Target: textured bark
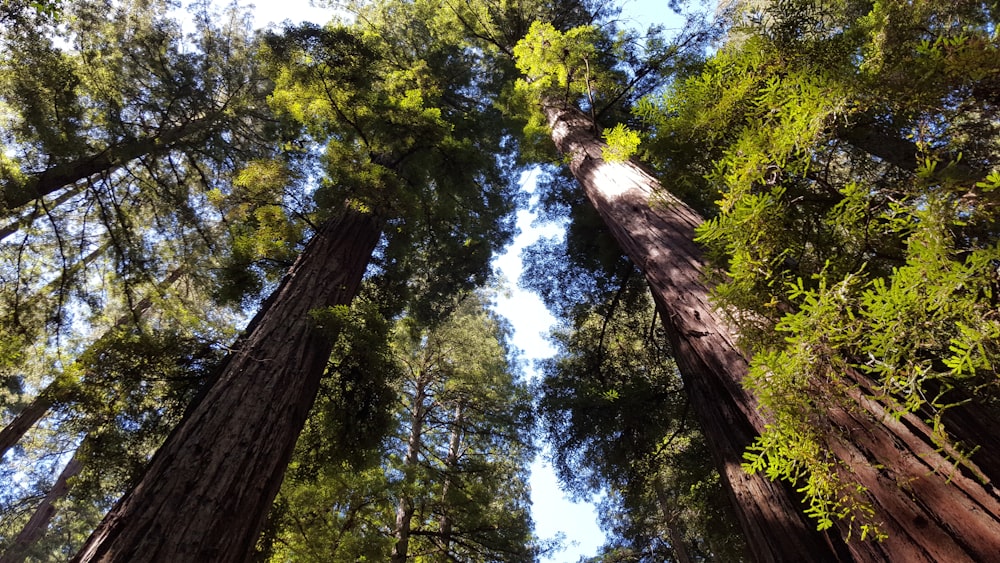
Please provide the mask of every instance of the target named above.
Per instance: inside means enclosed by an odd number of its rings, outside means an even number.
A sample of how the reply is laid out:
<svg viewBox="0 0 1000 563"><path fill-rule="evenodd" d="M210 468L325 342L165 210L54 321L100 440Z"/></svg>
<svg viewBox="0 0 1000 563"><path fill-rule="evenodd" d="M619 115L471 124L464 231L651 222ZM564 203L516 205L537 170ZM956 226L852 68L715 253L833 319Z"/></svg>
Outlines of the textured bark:
<svg viewBox="0 0 1000 563"><path fill-rule="evenodd" d="M765 426L755 400L740 386L749 364L735 344L735 336L712 309L702 274L704 264L701 250L694 241L694 228L703 220L688 207L662 190L654 178L633 162L605 162L588 118L577 110L550 103L544 107L557 148L570 158L570 169L624 251L645 274L666 327L681 374L708 443L731 494L751 550L758 561L858 560L863 561L990 561L1000 553L1000 506L993 485L972 479L967 471L947 471L951 466L935 451L927 425L913 415L896 422L857 390L855 411L829 412L831 422L851 439L829 445L851 474L846 477L864 486L891 539L883 543L863 542L856 537L845 544L846 533L823 535L814 531L815 524L804 519L799 503L789 489L758 475L748 475L739 467L743 450ZM966 436L979 444L990 436Z"/></svg>
<svg viewBox="0 0 1000 563"><path fill-rule="evenodd" d="M80 449L79 446L74 454L64 467L54 484L13 542L0 558L0 563L21 563L26 560L32 546L43 536L56 512L55 503L66 495L70 489L69 480L77 475L82 469L83 465L78 456Z"/></svg>
<svg viewBox="0 0 1000 563"><path fill-rule="evenodd" d="M414 511L412 500L406 488L412 485L412 473L416 468L422 443L423 425L426 414L426 386L428 382L425 374L421 374L416 380L411 423L407 446L407 453L404 459L404 471L406 475L404 482L404 489L401 493L397 507L394 533L395 541L390 557L391 563L403 563L407 560L412 518Z"/></svg>
<svg viewBox="0 0 1000 563"><path fill-rule="evenodd" d="M13 179L7 179L0 187L3 196L2 205L6 210L15 210L35 200L51 194L63 188L100 173L110 172L131 161L142 156L163 154L172 149L182 141L196 138L211 127L219 118L219 114L211 114L163 131L156 135L135 139L110 147L95 155L88 156L69 162L57 165L36 174L27 176L24 181L18 182Z"/></svg>
<svg viewBox="0 0 1000 563"><path fill-rule="evenodd" d="M837 560L830 538L818 533L802 514L800 505L783 486L760 475L749 475L741 469L742 453L765 424L753 398L740 386L749 362L735 345L735 337L713 310L702 272L704 265L701 248L694 242L694 228L703 221L697 213L668 194L660 193L657 181L632 161L611 163L602 160L602 143L598 140L588 118L578 111L549 103L544 107L557 148L570 159L569 168L625 253L644 272L662 317L689 397L715 461L731 495L750 549L758 561L810 561ZM654 190L660 200L651 205Z"/></svg>
<svg viewBox="0 0 1000 563"><path fill-rule="evenodd" d="M154 456L141 481L109 513L73 560L77 561L164 562L196 561L200 562L249 561L267 513L278 491L295 443L314 400L331 351L331 337L313 322L310 313L314 309L351 303L381 234L382 222L373 216L350 210L328 220L312 239L229 357L219 375Z"/></svg>

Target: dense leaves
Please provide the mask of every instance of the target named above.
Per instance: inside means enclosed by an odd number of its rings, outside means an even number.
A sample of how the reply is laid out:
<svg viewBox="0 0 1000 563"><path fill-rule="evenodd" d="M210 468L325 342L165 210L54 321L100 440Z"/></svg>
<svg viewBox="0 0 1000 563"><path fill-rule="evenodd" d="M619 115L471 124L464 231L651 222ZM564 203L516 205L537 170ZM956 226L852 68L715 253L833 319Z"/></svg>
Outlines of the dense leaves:
<svg viewBox="0 0 1000 563"><path fill-rule="evenodd" d="M932 422L936 441L959 465L985 435L956 446L945 410L975 395L978 403L990 405L995 395L998 322L996 304L998 251L996 206L991 171L995 166L993 96L995 10L981 3L812 2L784 1L757 5L746 3L730 33L730 40L707 62L704 71L676 85L667 95L647 101L638 110L655 127L648 152L701 206L718 197L716 217L701 228L700 238L715 252L720 269L716 297L740 329L746 346L757 353L747 384L760 399L773 424L747 455L748 469L789 480L804 491L821 529L837 518L855 519L862 536L877 533L876 518L865 507L862 493L826 448L837 432L825 421L829 410L849 407L857 371L873 381L866 391L883 403L893 417L915 412Z"/></svg>
<svg viewBox="0 0 1000 563"><path fill-rule="evenodd" d="M297 447L297 454L274 509L271 536L265 535L272 560L325 561L388 560L391 556L469 561L528 561L538 549L531 533L525 465L533 454L531 405L527 388L513 372L502 326L483 307L480 297L468 295L457 304L454 312L435 327L423 327L411 316L397 322L380 363L371 363L371 349L360 341L336 353L329 385L343 389L345 385L374 386L365 373L397 374L391 381L399 391L382 395L393 398L390 433L359 450L357 436L334 430L326 421L372 412L366 405L342 393L327 393L319 402ZM344 449L368 454L345 460Z"/></svg>

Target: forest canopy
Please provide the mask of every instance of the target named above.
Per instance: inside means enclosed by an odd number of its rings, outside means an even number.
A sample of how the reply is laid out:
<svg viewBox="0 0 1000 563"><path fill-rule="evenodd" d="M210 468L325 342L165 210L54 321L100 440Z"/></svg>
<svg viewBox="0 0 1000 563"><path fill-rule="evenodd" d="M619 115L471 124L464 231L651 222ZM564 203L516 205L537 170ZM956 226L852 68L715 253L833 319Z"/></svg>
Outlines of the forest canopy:
<svg viewBox="0 0 1000 563"><path fill-rule="evenodd" d="M248 7L194 1L182 14L170 0L8 1L0 8L0 561L358 561L533 561L557 553L558 538L537 537L531 515L529 463L544 451L570 496L597 501L606 543L590 561L899 560L984 561L1000 552L1000 450L996 443L1000 349L1000 171L997 167L1000 54L997 1L740 0L662 3L682 22L678 29L627 26L618 4L585 0L378 0L330 4L330 20L254 29ZM565 234L525 248L521 287L538 293L558 321L549 338L556 352L528 375L494 302L502 286L491 261L517 235L516 214L530 203L540 219L565 225ZM518 181L528 169L540 180L530 196Z"/></svg>

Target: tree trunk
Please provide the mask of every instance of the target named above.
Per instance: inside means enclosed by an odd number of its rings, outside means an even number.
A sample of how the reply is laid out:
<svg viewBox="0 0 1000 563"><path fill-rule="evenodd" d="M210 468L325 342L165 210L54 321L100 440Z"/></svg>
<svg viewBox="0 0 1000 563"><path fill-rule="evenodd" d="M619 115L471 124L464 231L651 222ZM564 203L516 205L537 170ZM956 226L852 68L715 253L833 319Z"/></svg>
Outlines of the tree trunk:
<svg viewBox="0 0 1000 563"><path fill-rule="evenodd" d="M741 467L743 452L764 425L755 401L740 385L749 363L735 344L735 338L712 309L702 271L704 265L701 248L694 242L694 228L703 221L697 213L659 188L657 181L633 162L605 162L602 157L602 144L596 137L589 119L581 111L547 103L544 108L557 148L571 159L571 171L625 253L644 272L663 320L690 400L722 478L731 494L749 547L758 561L815 561L839 559L829 538L814 531L815 525L805 519L800 504L783 486L760 475L748 475ZM649 204L655 189L658 202L654 207Z"/></svg>
<svg viewBox="0 0 1000 563"><path fill-rule="evenodd" d="M455 474L458 464L462 440L463 408L461 401L456 404L449 440L448 452L445 461L445 470L441 496L442 500L442 511L439 521L440 535L443 548L443 557L447 559L452 539L453 524L448 512L449 507L447 498L450 490L454 485Z"/></svg>
<svg viewBox="0 0 1000 563"><path fill-rule="evenodd" d="M422 443L423 424L426 413L425 401L426 397L426 374L421 373L416 380L413 407L413 412L407 446L407 453L404 459L404 470L405 476L396 513L396 520L394 534L396 541L393 547L390 558L392 563L405 563L408 555L408 545L410 537L412 517L414 512L412 500L407 490L413 483L412 473L416 468Z"/></svg>
<svg viewBox="0 0 1000 563"><path fill-rule="evenodd" d="M55 502L64 497L70 489L69 480L80 472L82 468L82 461L77 457L82 447L82 443L64 467L56 481L19 534L0 559L0 563L22 563L27 557L32 546L43 536L56 512Z"/></svg>
<svg viewBox="0 0 1000 563"><path fill-rule="evenodd" d="M670 500L659 475L655 475L652 483L657 501L670 542L670 546L675 556L678 563L693 563L688 551L682 533L677 527L677 517L675 511L675 503Z"/></svg>
<svg viewBox="0 0 1000 563"><path fill-rule="evenodd" d="M45 388L0 431L0 462L7 451L20 441L26 433L40 421L54 404L68 399L72 391L73 384L67 382L58 374ZM152 297L148 295L141 300L127 313L117 319L113 327L118 329L133 320L137 320L152 306ZM164 280L157 285L157 291L161 291L176 282L185 273L186 268L182 267L176 269Z"/></svg>
<svg viewBox="0 0 1000 563"><path fill-rule="evenodd" d="M815 523L804 519L801 505L789 489L759 475L747 475L740 466L744 449L765 426L755 400L740 386L749 362L735 345L735 336L712 308L702 272L704 263L701 250L694 241L694 229L702 220L694 211L661 189L657 180L633 162L604 162L600 143L586 115L558 104L544 105L556 147L570 158L570 169L626 254L645 273L668 333L681 374L709 446L729 489L751 550L758 561L882 560L909 561L989 561L1000 552L1000 506L993 485L971 479L965 470L951 471L932 443L928 426L912 415L897 422L855 388L858 410L829 413L831 422L852 438L829 446L851 472L846 477L869 488L869 498L890 537L884 542L861 541L856 535L846 544L847 522L839 521L840 535L816 533ZM980 444L989 436L962 436Z"/></svg>
<svg viewBox="0 0 1000 563"><path fill-rule="evenodd" d="M7 451L17 444L21 439L38 421L42 419L54 403L59 400L64 389L58 377L48 385L0 431L0 460L2 460Z"/></svg>
<svg viewBox="0 0 1000 563"><path fill-rule="evenodd" d="M17 232L24 227L32 224L37 218L41 216L39 206L35 206L32 210L21 217L12 221L0 229L0 241ZM81 193L85 189L85 184L77 184L71 189L67 190L51 201L44 204L44 210L50 210L58 206Z"/></svg>
<svg viewBox="0 0 1000 563"><path fill-rule="evenodd" d="M188 561L211 562L250 560L261 528L279 488L297 438L315 398L331 352L331 336L313 322L310 312L319 308L349 304L356 293L384 224L375 216L348 209L324 223L242 338L207 391L187 413L153 458L141 481L112 508L73 561L170 562Z"/></svg>
<svg viewBox="0 0 1000 563"><path fill-rule="evenodd" d="M84 157L52 167L44 171L28 176L22 181L7 179L0 186L3 198L1 204L5 210L15 210L33 201L99 173L110 172L139 157L149 155L159 155L173 149L179 142L193 137L205 131L218 121L220 114L214 113L163 131L155 135L131 140L109 147L98 154Z"/></svg>

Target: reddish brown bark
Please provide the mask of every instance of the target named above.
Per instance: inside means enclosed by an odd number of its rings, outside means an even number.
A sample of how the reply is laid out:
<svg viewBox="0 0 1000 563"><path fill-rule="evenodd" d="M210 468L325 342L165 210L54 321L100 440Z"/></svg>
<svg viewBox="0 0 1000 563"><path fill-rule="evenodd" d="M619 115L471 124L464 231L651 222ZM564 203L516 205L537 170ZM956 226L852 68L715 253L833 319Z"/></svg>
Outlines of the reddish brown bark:
<svg viewBox="0 0 1000 563"><path fill-rule="evenodd" d="M51 407L59 398L62 390L58 378L49 385L15 416L13 420L0 431L0 458L1 460L8 450L18 443L21 439L38 421L42 419Z"/></svg>
<svg viewBox="0 0 1000 563"><path fill-rule="evenodd" d="M691 209L662 190L657 180L631 161L613 163L602 160L602 143L596 138L589 119L579 111L553 103L544 107L557 148L570 158L570 169L626 254L644 272L664 322L694 410L732 497L751 550L758 561L858 560L863 561L987 561L1000 554L1000 504L991 484L982 484L959 472L950 484L945 476L930 473L949 467L930 442L928 426L913 415L897 423L882 413L878 404L857 393L857 412L832 412L829 419L851 438L830 447L853 473L846 476L868 488L870 499L891 538L884 543L860 542L857 537L845 544L843 529L839 537L815 532L815 523L805 520L798 502L788 489L759 475L747 475L740 467L742 452L765 425L754 399L740 386L749 362L735 345L735 336L712 308L702 273L704 266L702 251L694 241L694 228L703 220Z"/></svg>
<svg viewBox="0 0 1000 563"><path fill-rule="evenodd" d="M714 312L702 274L704 263L700 247L694 241L694 228L703 221L691 208L665 193L658 205L649 205L658 181L631 161L613 163L602 160L602 143L597 139L589 119L578 111L548 104L545 109L557 148L571 159L569 168L627 256L644 272L666 327L692 405L721 474L731 492L750 548L759 561L836 560L830 543L802 516L799 503L781 486L760 475L748 475L741 469L742 454L764 424L753 398L740 386L749 362L735 345L735 338Z"/></svg>
<svg viewBox="0 0 1000 563"><path fill-rule="evenodd" d="M203 397L192 407L152 460L141 481L109 513L74 559L78 561L165 562L191 561L210 562L249 560L267 513L278 491L295 443L314 400L331 351L330 336L314 323L310 314L314 309L349 303L355 295L381 233L382 222L373 216L350 210L328 220L311 241L245 335Z"/></svg>

